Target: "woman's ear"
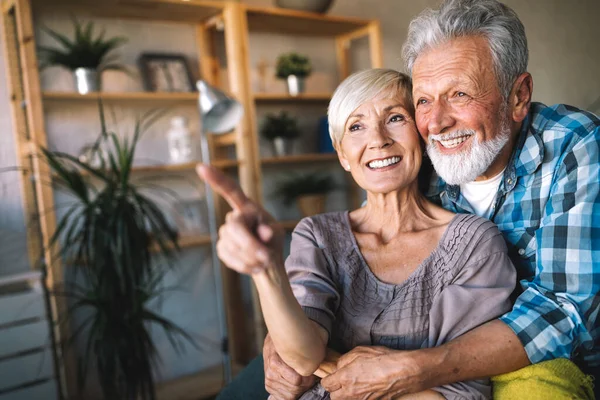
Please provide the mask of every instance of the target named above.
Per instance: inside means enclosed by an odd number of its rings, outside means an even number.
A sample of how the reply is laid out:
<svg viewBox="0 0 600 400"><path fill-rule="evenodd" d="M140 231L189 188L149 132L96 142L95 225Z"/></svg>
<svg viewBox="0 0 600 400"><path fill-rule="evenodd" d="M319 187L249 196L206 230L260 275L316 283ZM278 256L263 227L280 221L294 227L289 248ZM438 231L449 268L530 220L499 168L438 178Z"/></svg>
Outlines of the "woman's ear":
<svg viewBox="0 0 600 400"><path fill-rule="evenodd" d="M527 72L520 75L515 82L511 92L509 105L510 103L512 110L511 116L514 122L521 123L528 114L531 102L533 87L533 83L532 76Z"/></svg>
<svg viewBox="0 0 600 400"><path fill-rule="evenodd" d="M347 171L350 171L350 164L341 151L336 149L339 161L343 169Z"/></svg>

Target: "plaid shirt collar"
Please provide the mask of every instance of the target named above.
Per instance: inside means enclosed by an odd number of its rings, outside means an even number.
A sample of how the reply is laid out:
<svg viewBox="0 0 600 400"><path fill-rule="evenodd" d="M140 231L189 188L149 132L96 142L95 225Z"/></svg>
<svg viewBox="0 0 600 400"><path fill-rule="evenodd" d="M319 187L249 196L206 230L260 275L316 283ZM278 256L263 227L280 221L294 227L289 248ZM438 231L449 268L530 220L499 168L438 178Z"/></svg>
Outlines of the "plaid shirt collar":
<svg viewBox="0 0 600 400"><path fill-rule="evenodd" d="M522 124L517 143L504 173L503 179L499 188L499 194L503 195L514 189L518 177L529 175L535 171L542 162L544 155L544 144L541 136L543 129L530 129L534 122L530 116L534 113L530 112L525 119ZM436 178L432 180L431 184L428 191L428 197L433 198L439 198L444 191L449 200L458 205L463 209L467 211L473 212L472 208L464 199L460 199L460 185L448 185L444 180L435 174ZM538 103L533 103L532 108L536 107ZM540 116L536 112L535 116Z"/></svg>

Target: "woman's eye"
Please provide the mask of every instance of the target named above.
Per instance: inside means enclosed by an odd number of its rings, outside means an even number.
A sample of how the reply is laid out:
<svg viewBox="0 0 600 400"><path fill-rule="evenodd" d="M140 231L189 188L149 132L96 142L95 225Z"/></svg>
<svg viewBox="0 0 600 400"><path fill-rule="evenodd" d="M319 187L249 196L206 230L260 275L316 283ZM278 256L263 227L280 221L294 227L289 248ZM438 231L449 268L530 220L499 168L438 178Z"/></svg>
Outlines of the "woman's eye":
<svg viewBox="0 0 600 400"><path fill-rule="evenodd" d="M357 131L360 127L360 125L358 124L354 124L352 125L347 129L351 132Z"/></svg>
<svg viewBox="0 0 600 400"><path fill-rule="evenodd" d="M395 115L390 118L390 122L400 122L405 120L405 117L403 115L399 114L398 114L396 115Z"/></svg>
<svg viewBox="0 0 600 400"><path fill-rule="evenodd" d="M462 97L466 96L466 93L462 92L457 92L456 96L458 97Z"/></svg>

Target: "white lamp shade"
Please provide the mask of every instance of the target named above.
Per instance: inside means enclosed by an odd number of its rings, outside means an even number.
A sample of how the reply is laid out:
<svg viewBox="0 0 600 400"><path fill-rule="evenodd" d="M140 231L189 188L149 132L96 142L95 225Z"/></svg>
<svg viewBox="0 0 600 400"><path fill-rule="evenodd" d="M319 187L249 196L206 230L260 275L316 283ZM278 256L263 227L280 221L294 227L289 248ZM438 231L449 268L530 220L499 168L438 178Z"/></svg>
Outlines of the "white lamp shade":
<svg viewBox="0 0 600 400"><path fill-rule="evenodd" d="M201 115L203 128L204 131L216 134L222 134L231 131L238 123L243 115L243 106L236 100L228 96L221 91L208 84L202 80L196 81L199 94L199 107Z"/></svg>

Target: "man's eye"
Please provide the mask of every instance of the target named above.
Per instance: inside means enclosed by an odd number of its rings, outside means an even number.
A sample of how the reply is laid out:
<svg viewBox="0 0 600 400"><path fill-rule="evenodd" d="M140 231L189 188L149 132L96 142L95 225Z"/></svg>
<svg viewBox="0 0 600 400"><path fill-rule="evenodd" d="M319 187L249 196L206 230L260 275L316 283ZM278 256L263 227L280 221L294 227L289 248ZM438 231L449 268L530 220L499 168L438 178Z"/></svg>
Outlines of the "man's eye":
<svg viewBox="0 0 600 400"><path fill-rule="evenodd" d="M405 117L403 115L399 114L397 115L395 115L390 118L390 122L400 122L405 120Z"/></svg>
<svg viewBox="0 0 600 400"><path fill-rule="evenodd" d="M417 105L419 105L426 104L427 102L427 100L425 99L421 99L417 100Z"/></svg>
<svg viewBox="0 0 600 400"><path fill-rule="evenodd" d="M462 92L457 92L457 94L456 94L458 97L462 97L466 96L466 93Z"/></svg>

